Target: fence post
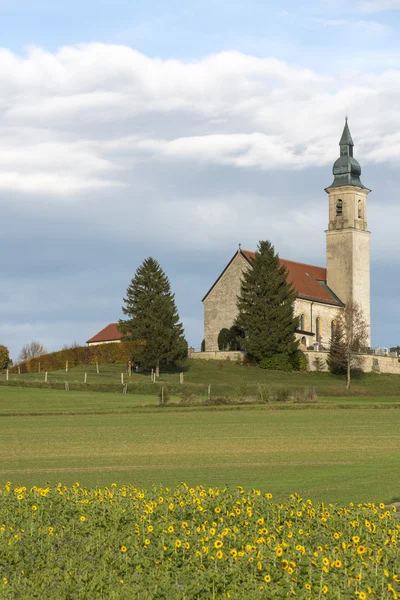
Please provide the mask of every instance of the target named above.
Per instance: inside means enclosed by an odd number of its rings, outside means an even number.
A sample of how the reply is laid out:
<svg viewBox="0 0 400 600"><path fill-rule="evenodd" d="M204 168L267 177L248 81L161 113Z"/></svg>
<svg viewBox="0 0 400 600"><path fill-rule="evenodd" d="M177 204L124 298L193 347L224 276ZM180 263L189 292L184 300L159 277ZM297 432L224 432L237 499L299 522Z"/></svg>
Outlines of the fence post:
<svg viewBox="0 0 400 600"><path fill-rule="evenodd" d="M99 374L99 367L98 362L96 362L96 366L97 374Z"/></svg>
<svg viewBox="0 0 400 600"><path fill-rule="evenodd" d="M162 387L161 392L161 404L164 404L164 387Z"/></svg>
<svg viewBox="0 0 400 600"><path fill-rule="evenodd" d="M157 364L155 375L157 377L159 377L159 367Z"/></svg>
<svg viewBox="0 0 400 600"><path fill-rule="evenodd" d="M46 370L45 375L44 382L47 383L48 379L48 373Z"/></svg>
<svg viewBox="0 0 400 600"><path fill-rule="evenodd" d="M85 373L84 376L84 382L86 385L87 381L87 373Z"/></svg>
<svg viewBox="0 0 400 600"><path fill-rule="evenodd" d="M125 374L121 373L121 383L123 386L124 382L124 375Z"/></svg>
<svg viewBox="0 0 400 600"><path fill-rule="evenodd" d="M68 372L68 361L66 361L66 372Z"/></svg>
<svg viewBox="0 0 400 600"><path fill-rule="evenodd" d="M21 374L20 367L19 365L18 367L18 374L20 375Z"/></svg>
<svg viewBox="0 0 400 600"><path fill-rule="evenodd" d="M183 384L184 382L184 375L182 371L180 374L180 384Z"/></svg>
<svg viewBox="0 0 400 600"><path fill-rule="evenodd" d="M41 370L41 364L39 361L38 366L38 371L40 374Z"/></svg>
<svg viewBox="0 0 400 600"><path fill-rule="evenodd" d="M6 381L10 380L9 379L9 371L7 368L6 373Z"/></svg>
<svg viewBox="0 0 400 600"><path fill-rule="evenodd" d="M211 384L208 385L208 391L207 393L208 401L212 400L211 399Z"/></svg>

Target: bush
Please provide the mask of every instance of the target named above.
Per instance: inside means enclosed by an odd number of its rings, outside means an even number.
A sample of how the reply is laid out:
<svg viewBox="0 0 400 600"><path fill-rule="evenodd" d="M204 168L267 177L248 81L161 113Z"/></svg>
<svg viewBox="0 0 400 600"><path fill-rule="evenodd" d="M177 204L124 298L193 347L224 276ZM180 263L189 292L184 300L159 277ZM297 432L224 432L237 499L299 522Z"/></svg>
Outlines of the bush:
<svg viewBox="0 0 400 600"><path fill-rule="evenodd" d="M298 349L293 354L290 358L290 361L294 370L303 372L307 371L308 367L308 361L307 357L304 353L304 352Z"/></svg>
<svg viewBox="0 0 400 600"><path fill-rule="evenodd" d="M321 357L317 356L316 356L313 361L313 364L315 371L320 372L324 371L325 369L325 363Z"/></svg>
<svg viewBox="0 0 400 600"><path fill-rule="evenodd" d="M286 372L293 371L293 366L290 360L289 355L285 354L277 354L269 358L265 358L260 362L259 366L264 369L285 371Z"/></svg>
<svg viewBox="0 0 400 600"><path fill-rule="evenodd" d="M239 385L235 390L235 397L239 400L243 401L244 400L246 396L248 391L247 389L247 385L245 381L242 381Z"/></svg>
<svg viewBox="0 0 400 600"><path fill-rule="evenodd" d="M257 398L263 402L283 402L289 400L289 391L286 387L262 385L259 383L257 391Z"/></svg>
<svg viewBox="0 0 400 600"><path fill-rule="evenodd" d="M197 390L191 386L189 385L182 384L180 387L179 392L178 391L181 401L182 404L191 404L195 399L197 395Z"/></svg>
<svg viewBox="0 0 400 600"><path fill-rule="evenodd" d="M293 394L293 400L296 402L304 402L302 403L310 402L314 402L318 401L318 397L315 388L306 387L304 388L296 389Z"/></svg>
<svg viewBox="0 0 400 600"><path fill-rule="evenodd" d="M225 405L231 403L231 399L229 397L225 396L221 396L219 397L213 397L204 401L203 404L209 406L213 405L217 406L220 405Z"/></svg>
<svg viewBox="0 0 400 600"><path fill-rule="evenodd" d="M19 365L21 373L26 373L37 372L40 366L41 371L49 371L64 369L68 360L68 368L86 365L95 364L96 362L105 364L114 363L125 363L135 358L136 349L141 342L125 342L119 343L114 343L102 344L94 346L83 346L63 349L59 351L33 358L18 365L12 367L12 372L16 372Z"/></svg>
<svg viewBox="0 0 400 600"><path fill-rule="evenodd" d="M201 352L204 352L205 350L205 340L203 339L201 343Z"/></svg>
<svg viewBox="0 0 400 600"><path fill-rule="evenodd" d="M3 345L0 345L0 371L6 369L10 364L10 360L9 351L7 347Z"/></svg>
<svg viewBox="0 0 400 600"><path fill-rule="evenodd" d="M257 388L257 398L262 402L268 402L270 401L271 391L271 386L263 384L259 384Z"/></svg>

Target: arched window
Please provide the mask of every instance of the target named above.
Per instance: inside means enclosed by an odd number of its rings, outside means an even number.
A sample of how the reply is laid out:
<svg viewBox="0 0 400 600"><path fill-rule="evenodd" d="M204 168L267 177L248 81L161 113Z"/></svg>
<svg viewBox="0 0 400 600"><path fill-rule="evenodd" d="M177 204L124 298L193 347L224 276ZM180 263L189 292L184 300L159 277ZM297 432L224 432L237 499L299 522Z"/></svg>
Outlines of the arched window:
<svg viewBox="0 0 400 600"><path fill-rule="evenodd" d="M305 321L304 314L301 314L299 317L299 328L300 330L304 330L305 325Z"/></svg>
<svg viewBox="0 0 400 600"><path fill-rule="evenodd" d="M307 341L305 336L304 335L301 339L301 346L302 344L305 348L307 345Z"/></svg>
<svg viewBox="0 0 400 600"><path fill-rule="evenodd" d="M319 318L318 316L316 319L316 341L319 342L321 338L322 325L320 316Z"/></svg>
<svg viewBox="0 0 400 600"><path fill-rule="evenodd" d="M360 198L358 201L358 218L361 219L362 219L362 202Z"/></svg>
<svg viewBox="0 0 400 600"><path fill-rule="evenodd" d="M336 205L336 216L342 216L343 212L343 201L340 199L338 199Z"/></svg>
<svg viewBox="0 0 400 600"><path fill-rule="evenodd" d="M331 326L331 338L333 338L334 333L337 323L336 319L334 319L333 321L332 319Z"/></svg>

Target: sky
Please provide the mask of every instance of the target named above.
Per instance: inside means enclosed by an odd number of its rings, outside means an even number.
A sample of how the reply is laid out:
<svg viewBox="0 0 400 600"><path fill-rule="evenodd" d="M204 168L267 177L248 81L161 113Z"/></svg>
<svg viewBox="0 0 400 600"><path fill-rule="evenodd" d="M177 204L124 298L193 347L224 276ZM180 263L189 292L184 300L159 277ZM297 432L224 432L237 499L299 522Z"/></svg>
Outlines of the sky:
<svg viewBox="0 0 400 600"><path fill-rule="evenodd" d="M201 300L239 246L253 251L261 238L270 240L282 258L325 266L325 232L328 220L328 199L324 189L332 183L332 164L339 155L338 144L347 113L364 184L372 190L368 198L368 225L371 232L371 272L372 346L400 345L400 324L397 314L400 292L400 32L400 0L318 0L269 2L265 0L149 0L145 2L117 0L0 0L0 343L8 346L15 360L24 344L37 339L50 351L75 342L84 343L106 325L121 318L124 294L138 266L150 255L157 259L169 278L189 344L199 349L203 335L203 310Z"/></svg>

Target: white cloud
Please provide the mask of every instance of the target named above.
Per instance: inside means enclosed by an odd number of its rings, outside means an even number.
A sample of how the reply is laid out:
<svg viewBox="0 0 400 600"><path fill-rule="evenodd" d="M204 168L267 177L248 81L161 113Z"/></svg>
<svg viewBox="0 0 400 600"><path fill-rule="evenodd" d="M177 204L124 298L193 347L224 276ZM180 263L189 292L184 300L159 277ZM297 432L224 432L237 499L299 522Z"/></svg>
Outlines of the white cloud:
<svg viewBox="0 0 400 600"><path fill-rule="evenodd" d="M96 44L61 49L53 54L33 47L23 58L0 49L0 216L3 231L0 239L9 272L1 282L8 299L0 307L5 318L14 324L1 332L7 337L14 336L15 348L35 335L54 348L74 339L82 341L95 332L101 319L118 319L122 294L140 261L151 253L163 263L165 257L188 261L187 271L193 275L193 261L202 268L208 259L215 273L206 273L188 302L194 286L181 284L183 312L191 323L199 323L200 299L238 245L254 249L258 239L271 239L283 257L323 264L327 204L323 188L331 183L331 166L339 152L338 143L347 111L356 147L355 154L363 168L363 182L373 187L369 174L375 165L399 165L400 157L400 70L390 69L380 72L343 71L336 77L277 60L253 57L236 52L222 52L194 62L152 59L124 46ZM399 250L396 235L385 237L386 211L380 211L378 202L371 213L375 247L394 257ZM97 323L79 335L79 325L69 326L75 318ZM41 313L38 331L12 329L19 323L35 323ZM76 269L76 279L70 289L65 287L66 271ZM394 175L393 190L400 184ZM64 328L59 315L66 315ZM319 181L322 166L326 175Z"/></svg>
<svg viewBox="0 0 400 600"><path fill-rule="evenodd" d="M371 13L380 12L390 10L400 10L400 0L364 0L359 3L359 9L364 12Z"/></svg>
<svg viewBox="0 0 400 600"><path fill-rule="evenodd" d="M126 173L136 165L149 164L158 157L186 165L202 161L215 164L271 170L280 169L305 169L312 166L329 164L334 157L344 114L348 112L358 134L358 153L366 161L388 160L397 163L400 156L398 146L392 146L389 153L383 142L385 135L395 135L400 129L400 116L392 108L400 100L400 72L393 70L376 75L353 72L334 78L274 59L253 57L236 52L224 52L191 62L151 59L127 47L99 44L63 48L53 54L33 47L23 59L6 50L0 50L0 86L3 91L0 101L0 189L58 195L66 195L127 185Z"/></svg>

